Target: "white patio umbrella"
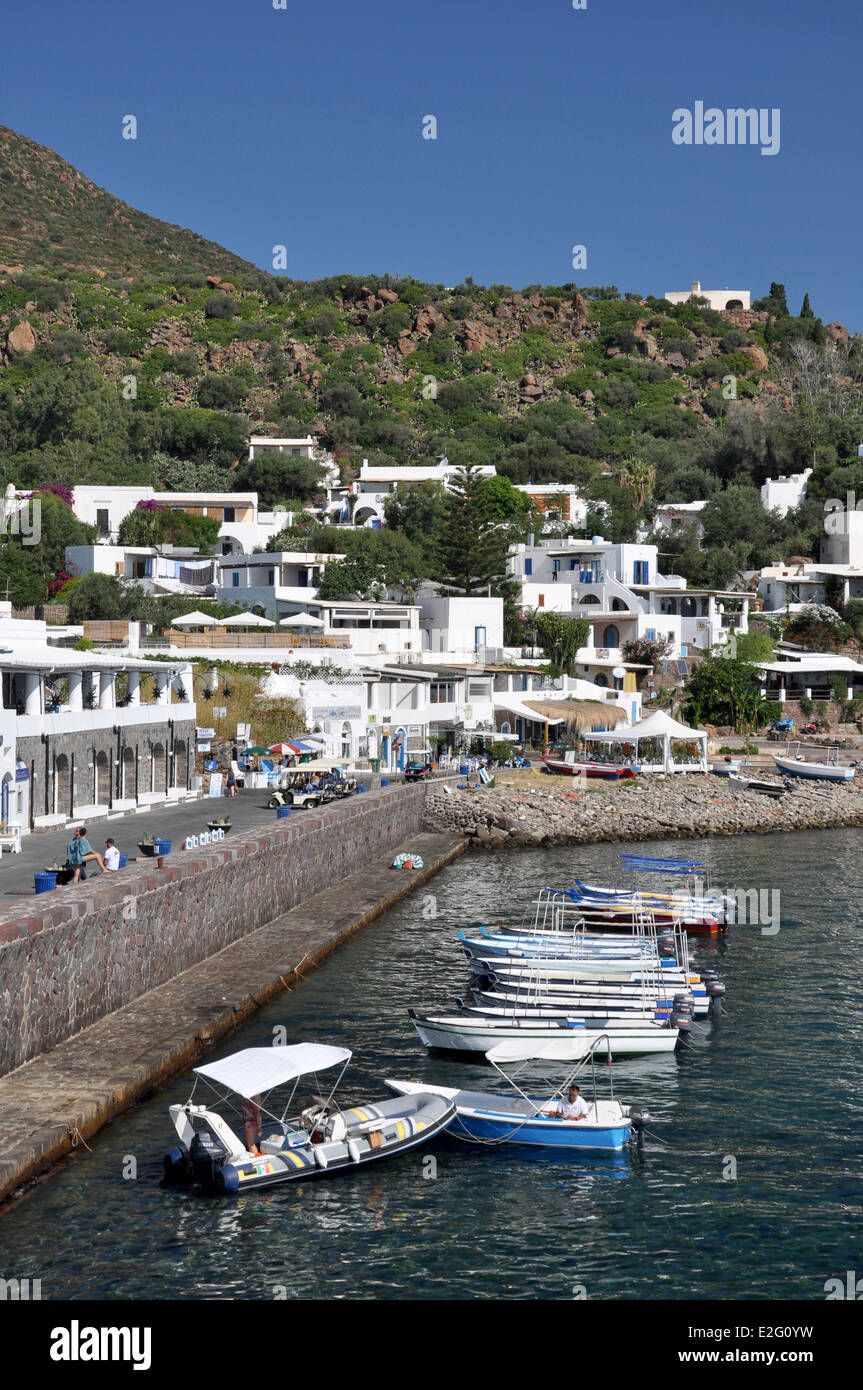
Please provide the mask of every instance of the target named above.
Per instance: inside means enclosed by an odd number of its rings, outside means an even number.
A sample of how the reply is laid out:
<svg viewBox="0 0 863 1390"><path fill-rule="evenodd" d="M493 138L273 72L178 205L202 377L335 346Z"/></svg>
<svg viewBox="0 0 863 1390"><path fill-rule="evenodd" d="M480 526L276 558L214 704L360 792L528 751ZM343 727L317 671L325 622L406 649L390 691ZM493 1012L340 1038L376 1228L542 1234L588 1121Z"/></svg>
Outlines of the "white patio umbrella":
<svg viewBox="0 0 863 1390"><path fill-rule="evenodd" d="M307 612L300 612L300 613L289 616L280 620L280 625L287 627L324 627L323 620Z"/></svg>
<svg viewBox="0 0 863 1390"><path fill-rule="evenodd" d="M217 625L218 620L210 615L198 611L195 611L179 616L171 621L171 625L179 627L194 626L203 626L207 627Z"/></svg>
<svg viewBox="0 0 863 1390"><path fill-rule="evenodd" d="M248 611L218 621L218 625L225 627L234 626L251 626L272 628L276 622L267 618Z"/></svg>

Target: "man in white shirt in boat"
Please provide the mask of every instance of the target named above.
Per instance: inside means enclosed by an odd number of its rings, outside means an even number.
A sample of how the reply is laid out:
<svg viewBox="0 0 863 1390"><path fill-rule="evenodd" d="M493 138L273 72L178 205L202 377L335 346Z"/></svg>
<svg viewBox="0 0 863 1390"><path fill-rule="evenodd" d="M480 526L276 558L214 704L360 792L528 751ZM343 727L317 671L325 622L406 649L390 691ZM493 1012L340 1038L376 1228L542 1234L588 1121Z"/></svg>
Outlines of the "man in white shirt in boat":
<svg viewBox="0 0 863 1390"><path fill-rule="evenodd" d="M539 1112L542 1116L552 1118L560 1118L568 1120L581 1120L587 1116L590 1108L580 1095L579 1087L575 1085L570 1085L566 1098L552 1103L552 1107Z"/></svg>

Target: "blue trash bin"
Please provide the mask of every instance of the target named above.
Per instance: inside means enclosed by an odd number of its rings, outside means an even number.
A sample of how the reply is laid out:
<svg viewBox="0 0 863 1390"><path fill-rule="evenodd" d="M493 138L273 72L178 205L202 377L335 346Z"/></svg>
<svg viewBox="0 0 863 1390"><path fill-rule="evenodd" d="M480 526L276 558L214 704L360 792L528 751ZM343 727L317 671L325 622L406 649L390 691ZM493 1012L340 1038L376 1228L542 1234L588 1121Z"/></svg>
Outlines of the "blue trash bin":
<svg viewBox="0 0 863 1390"><path fill-rule="evenodd" d="M382 778L380 784L382 788L390 785L390 778Z"/></svg>
<svg viewBox="0 0 863 1390"><path fill-rule="evenodd" d="M171 853L172 841L169 839L154 839L154 853L156 857L161 857Z"/></svg>
<svg viewBox="0 0 863 1390"><path fill-rule="evenodd" d="M358 793L364 793L368 790L365 783L359 783L356 789Z"/></svg>
<svg viewBox="0 0 863 1390"><path fill-rule="evenodd" d="M40 894L45 892L55 890L57 881L57 872L47 871L45 872L38 872L34 874L34 879L35 893Z"/></svg>
<svg viewBox="0 0 863 1390"><path fill-rule="evenodd" d="M128 862L128 856L126 852L119 852L119 868L121 869L126 867Z"/></svg>
<svg viewBox="0 0 863 1390"><path fill-rule="evenodd" d="M459 771L461 775L465 776L469 775L470 771L470 764L467 762L461 762L459 765Z"/></svg>
<svg viewBox="0 0 863 1390"><path fill-rule="evenodd" d="M279 806L277 809L277 818L280 819L284 818L290 815L292 807L286 806Z"/></svg>

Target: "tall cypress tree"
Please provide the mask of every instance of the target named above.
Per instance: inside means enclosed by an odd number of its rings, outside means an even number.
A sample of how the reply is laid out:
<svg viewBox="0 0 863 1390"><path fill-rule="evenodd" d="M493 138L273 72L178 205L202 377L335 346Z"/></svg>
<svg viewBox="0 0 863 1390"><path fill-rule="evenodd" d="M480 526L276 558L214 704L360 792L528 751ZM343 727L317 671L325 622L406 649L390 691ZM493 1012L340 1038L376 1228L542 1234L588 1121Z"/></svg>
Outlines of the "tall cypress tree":
<svg viewBox="0 0 863 1390"><path fill-rule="evenodd" d="M810 303L809 294L805 293L803 303L798 317L810 319L814 319L815 315L811 308Z"/></svg>

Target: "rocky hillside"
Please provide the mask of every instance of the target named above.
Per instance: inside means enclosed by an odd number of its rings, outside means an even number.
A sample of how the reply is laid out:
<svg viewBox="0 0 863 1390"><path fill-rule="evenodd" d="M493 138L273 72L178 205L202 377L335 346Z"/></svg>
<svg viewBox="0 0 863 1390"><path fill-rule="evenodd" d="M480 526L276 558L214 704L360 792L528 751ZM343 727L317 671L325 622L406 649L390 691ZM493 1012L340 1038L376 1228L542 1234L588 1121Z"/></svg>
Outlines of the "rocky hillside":
<svg viewBox="0 0 863 1390"><path fill-rule="evenodd" d="M819 498L863 487L855 449L863 427L863 352L840 324L822 325L806 304L794 317L779 283L750 312L719 314L698 302L679 306L612 287L439 285L403 278L343 275L309 283L268 275L188 232L156 222L110 197L47 149L0 129L0 207L6 262L0 268L0 464L4 480L19 484L146 481L176 486L255 486L265 504L313 498L317 479L241 467L249 431L277 434L313 433L351 476L362 460L419 464L446 455L460 465L492 463L515 482L575 483L596 505L605 535L627 540L658 503L713 498L708 549L724 556L709 574L673 555L667 566L713 583L780 553L809 553L823 518ZM814 466L811 514L765 532L757 490L765 478Z"/></svg>
<svg viewBox="0 0 863 1390"><path fill-rule="evenodd" d="M190 231L152 218L112 196L51 150L0 125L0 261L26 269L36 266L53 269L86 268L108 274L211 269L224 274L256 272L251 264Z"/></svg>

